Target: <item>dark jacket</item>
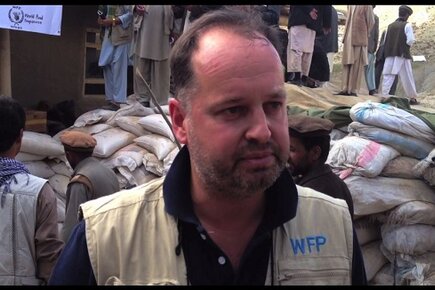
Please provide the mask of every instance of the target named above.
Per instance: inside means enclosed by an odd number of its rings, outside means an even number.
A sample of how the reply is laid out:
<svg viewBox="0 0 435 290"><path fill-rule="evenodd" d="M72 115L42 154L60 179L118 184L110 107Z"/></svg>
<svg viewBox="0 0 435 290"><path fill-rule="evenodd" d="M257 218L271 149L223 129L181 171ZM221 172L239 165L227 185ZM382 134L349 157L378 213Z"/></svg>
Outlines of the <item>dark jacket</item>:
<svg viewBox="0 0 435 290"><path fill-rule="evenodd" d="M332 52L337 53L338 51L338 15L336 10L332 5L331 7L331 29L330 33L329 33L322 38L323 46L325 50L326 53Z"/></svg>
<svg viewBox="0 0 435 290"><path fill-rule="evenodd" d="M304 176L294 178L295 183L301 186L308 187L336 198L344 199L348 205L351 216L353 217L354 210L353 209L353 202L351 194L345 182L336 175L331 169L329 165L324 164L315 168L308 173Z"/></svg>
<svg viewBox="0 0 435 290"><path fill-rule="evenodd" d="M323 34L322 28L331 28L331 13L332 15L331 5L291 5L290 10L288 23L288 27L302 25L306 25L306 27L310 29L315 31L319 34ZM309 14L312 9L317 9L317 14L318 16L316 20L313 20Z"/></svg>
<svg viewBox="0 0 435 290"><path fill-rule="evenodd" d="M379 17L376 15L374 15L375 22L373 27L370 33L368 40L368 46L367 48L369 53L373 54L376 52L378 44L379 36Z"/></svg>
<svg viewBox="0 0 435 290"><path fill-rule="evenodd" d="M387 31L385 39L384 50L384 57L397 56L402 57L408 59L412 59L410 51L410 46L406 42L406 35L404 29L407 22L400 18L389 25Z"/></svg>

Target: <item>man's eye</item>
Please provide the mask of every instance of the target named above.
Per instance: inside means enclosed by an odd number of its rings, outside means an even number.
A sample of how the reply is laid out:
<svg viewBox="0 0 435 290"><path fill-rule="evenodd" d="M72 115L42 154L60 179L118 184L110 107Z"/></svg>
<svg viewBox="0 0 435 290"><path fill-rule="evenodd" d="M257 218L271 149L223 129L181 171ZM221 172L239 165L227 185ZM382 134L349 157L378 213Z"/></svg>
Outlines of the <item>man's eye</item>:
<svg viewBox="0 0 435 290"><path fill-rule="evenodd" d="M266 104L266 110L274 111L276 110L280 110L282 108L283 104L282 102L271 102Z"/></svg>
<svg viewBox="0 0 435 290"><path fill-rule="evenodd" d="M223 109L223 114L226 116L237 116L243 113L243 108L241 107L230 107L232 108L228 108L224 110Z"/></svg>

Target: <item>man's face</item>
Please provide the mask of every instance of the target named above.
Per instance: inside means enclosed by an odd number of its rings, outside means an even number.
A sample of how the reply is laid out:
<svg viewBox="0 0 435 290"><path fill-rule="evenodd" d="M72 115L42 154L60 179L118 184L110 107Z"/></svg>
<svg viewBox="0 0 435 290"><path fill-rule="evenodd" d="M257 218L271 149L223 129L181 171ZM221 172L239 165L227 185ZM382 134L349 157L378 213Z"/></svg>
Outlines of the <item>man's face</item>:
<svg viewBox="0 0 435 290"><path fill-rule="evenodd" d="M304 175L311 169L312 161L312 155L309 150L308 152L299 138L292 136L290 138L290 156L288 162L290 171L293 176Z"/></svg>
<svg viewBox="0 0 435 290"><path fill-rule="evenodd" d="M213 29L205 34L200 40L199 49L194 55L192 62L199 88L198 92L192 98L190 114L186 114L183 124L186 136L181 136L181 142L187 144L191 155L193 180L197 179L201 185L216 196L236 198L247 197L264 190L272 185L283 169L288 158L289 138L287 128L286 97L284 87L282 66L278 55L271 44L262 39L248 40L228 31Z"/></svg>

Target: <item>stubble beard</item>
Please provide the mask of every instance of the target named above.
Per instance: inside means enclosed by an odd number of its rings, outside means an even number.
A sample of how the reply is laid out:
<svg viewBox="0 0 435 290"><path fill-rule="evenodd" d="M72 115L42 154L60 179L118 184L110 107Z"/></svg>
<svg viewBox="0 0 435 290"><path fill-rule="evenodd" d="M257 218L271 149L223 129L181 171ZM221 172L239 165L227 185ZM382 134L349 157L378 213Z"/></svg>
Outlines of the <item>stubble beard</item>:
<svg viewBox="0 0 435 290"><path fill-rule="evenodd" d="M275 182L285 168L286 162L277 146L267 145L268 147L272 147L276 161L272 167L257 170L257 172L248 172L240 166L240 156L246 155L247 150L252 150L261 146L263 149L265 145L258 145L252 144L246 146L235 154L234 162L230 166L222 160L218 159L211 159L209 154L203 152L202 147L196 138L194 134L190 134L192 139L188 146L192 162L192 169L196 171L203 185L208 192L217 198L234 199L238 200L250 197L259 192L263 192Z"/></svg>

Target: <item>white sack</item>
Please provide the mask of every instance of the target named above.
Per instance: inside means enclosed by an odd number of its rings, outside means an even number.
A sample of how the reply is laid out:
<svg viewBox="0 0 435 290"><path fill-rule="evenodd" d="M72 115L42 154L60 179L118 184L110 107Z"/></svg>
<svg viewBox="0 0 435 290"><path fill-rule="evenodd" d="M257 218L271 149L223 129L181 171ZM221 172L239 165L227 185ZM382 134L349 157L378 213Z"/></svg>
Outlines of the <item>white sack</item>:
<svg viewBox="0 0 435 290"><path fill-rule="evenodd" d="M152 173L147 171L143 165L133 170L135 171L129 171L128 168L124 167L118 167L119 172L122 176L126 178L129 184L132 185L137 186L148 182L149 181L158 177Z"/></svg>
<svg viewBox="0 0 435 290"><path fill-rule="evenodd" d="M393 253L397 252L409 255L422 255L431 251L435 251L435 226L419 224L413 225L395 225L383 224L381 227L382 243L389 252Z"/></svg>
<svg viewBox="0 0 435 290"><path fill-rule="evenodd" d="M354 221L354 228L356 232L358 240L359 245L362 246L374 241L379 240L381 239L380 226L378 222L372 221L367 217L363 217Z"/></svg>
<svg viewBox="0 0 435 290"><path fill-rule="evenodd" d="M351 193L354 205L354 215L361 216L374 214L386 211L400 204L410 201L417 200L435 203L435 194L433 191L424 181L416 179L407 179L380 177L369 178L358 176L350 176L344 180L347 185Z"/></svg>
<svg viewBox="0 0 435 290"><path fill-rule="evenodd" d="M73 172L73 170L69 164L68 162L61 162L63 161L58 162L55 160L48 160L47 163L53 171L57 174L65 175L66 176L71 177Z"/></svg>
<svg viewBox="0 0 435 290"><path fill-rule="evenodd" d="M115 152L125 146L133 142L133 139L137 137L133 134L116 127L109 129L92 136L97 140L97 144L93 152L93 156L102 158L106 158L110 156Z"/></svg>
<svg viewBox="0 0 435 290"><path fill-rule="evenodd" d="M115 112L110 110L100 109L95 109L90 111L86 112L78 117L75 122L74 121L73 127L83 127L101 122L102 123L106 121L112 116L113 116Z"/></svg>
<svg viewBox="0 0 435 290"><path fill-rule="evenodd" d="M143 157L143 166L144 164L146 170L158 176L163 176L163 169L164 171L163 165L163 161L159 160L154 153L145 153Z"/></svg>
<svg viewBox="0 0 435 290"><path fill-rule="evenodd" d="M386 164L396 157L400 155L398 151L387 145L385 145L356 136L349 136L339 140L338 140L330 150L326 163L330 165L335 173L338 173L339 177L344 180L350 175L359 175L367 177L374 177L379 175L382 171Z"/></svg>
<svg viewBox="0 0 435 290"><path fill-rule="evenodd" d="M42 161L26 161L28 162L23 162L23 163L29 171L30 173L34 175L42 178L47 179L54 175L55 173L46 162Z"/></svg>
<svg viewBox="0 0 435 290"><path fill-rule="evenodd" d="M65 154L63 145L58 141L57 141L47 134L40 133L29 131L24 131L23 134L22 142L20 151L37 155L47 156L56 156Z"/></svg>
<svg viewBox="0 0 435 290"><path fill-rule="evenodd" d="M394 285L394 282L393 271L391 263L387 263L377 272L370 282L369 285Z"/></svg>
<svg viewBox="0 0 435 290"><path fill-rule="evenodd" d="M150 115L140 118L138 122L143 128L150 132L164 136L168 138L172 141L175 141L175 137L172 133L171 129L161 114L152 114L154 115ZM168 120L172 126L171 120L168 117Z"/></svg>
<svg viewBox="0 0 435 290"><path fill-rule="evenodd" d="M166 115L170 115L169 109L169 105L160 105L161 108L164 114L165 113ZM154 112L158 114L160 114L160 112L158 108L159 107L154 107Z"/></svg>
<svg viewBox="0 0 435 290"><path fill-rule="evenodd" d="M430 143L435 143L435 133L426 123L416 116L404 110L388 104L377 103L369 100L367 101L358 103L351 107L349 114L352 120L368 125L371 125L389 130L402 133Z"/></svg>
<svg viewBox="0 0 435 290"><path fill-rule="evenodd" d="M394 148L402 155L411 157L416 158L420 160L426 157L429 153L434 147L432 143L422 140L416 138L405 134L369 125L354 121L348 125L349 131L349 135L354 136L359 136L366 139L374 141L378 143L388 145Z"/></svg>
<svg viewBox="0 0 435 290"><path fill-rule="evenodd" d="M70 180L70 177L59 174L56 174L49 178L49 183L54 190L58 196L58 198L63 198L61 199L66 200L66 194L67 186Z"/></svg>
<svg viewBox="0 0 435 290"><path fill-rule="evenodd" d="M137 167L142 165L142 159L144 154L148 152L147 150L139 146L134 143L132 143L120 149L110 156L110 157L100 160L102 163L110 168L114 168L122 166L127 167L131 171L135 170Z"/></svg>
<svg viewBox="0 0 435 290"><path fill-rule="evenodd" d="M361 251L363 256L365 269L366 271L367 281L370 281L384 265L388 263L387 259L380 250L380 246L383 241L379 240L367 244L361 247Z"/></svg>
<svg viewBox="0 0 435 290"><path fill-rule="evenodd" d="M155 154L159 160L163 160L170 152L176 145L168 138L158 134L148 134L150 135L145 135L134 139L134 142L140 146Z"/></svg>
<svg viewBox="0 0 435 290"><path fill-rule="evenodd" d="M29 153L24 152L21 151L16 155L15 159L21 162L30 161L35 161L42 160L46 158L46 156Z"/></svg>
<svg viewBox="0 0 435 290"><path fill-rule="evenodd" d="M414 200L403 203L392 209L386 212L380 214L376 217L381 223L409 225L410 224L422 224L431 225L435 226L435 204L418 200Z"/></svg>
<svg viewBox="0 0 435 290"><path fill-rule="evenodd" d="M134 134L134 135L139 136L150 134L150 132L145 129L139 124L139 120L144 117L132 116L120 116L122 117L118 117L115 119L116 125L117 125L124 130Z"/></svg>
<svg viewBox="0 0 435 290"><path fill-rule="evenodd" d="M401 178L414 179L418 178L412 169L419 161L418 159L405 156L398 156L387 163L380 174L380 176Z"/></svg>
<svg viewBox="0 0 435 290"><path fill-rule="evenodd" d="M123 116L146 116L154 113L153 109L142 106L139 102L135 102L131 104L130 104L119 109L105 122L108 124L114 126L116 125L116 118Z"/></svg>

